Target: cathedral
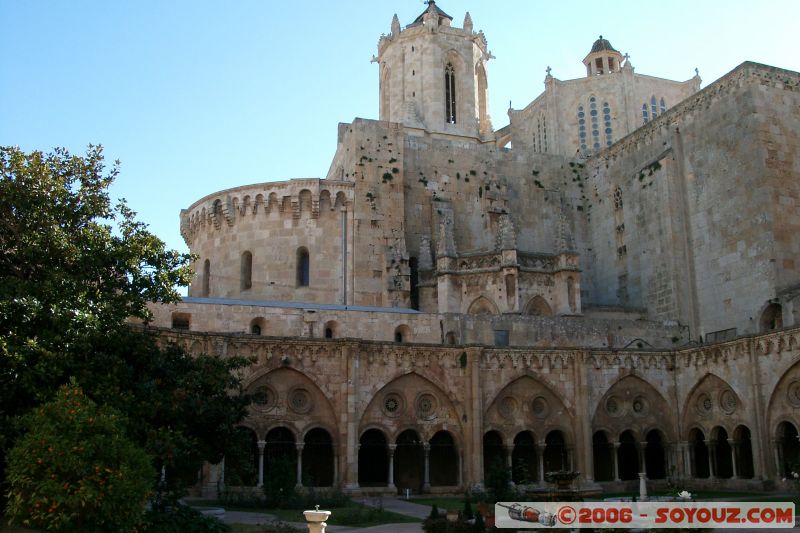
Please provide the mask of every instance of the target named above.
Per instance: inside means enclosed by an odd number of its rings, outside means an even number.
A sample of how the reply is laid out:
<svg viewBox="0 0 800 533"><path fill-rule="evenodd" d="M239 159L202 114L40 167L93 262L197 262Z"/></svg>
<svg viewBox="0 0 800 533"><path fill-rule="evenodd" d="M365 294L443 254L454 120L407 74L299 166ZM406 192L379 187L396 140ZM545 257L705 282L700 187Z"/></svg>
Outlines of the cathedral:
<svg viewBox="0 0 800 533"><path fill-rule="evenodd" d="M644 476L655 486L673 481L686 488L779 489L800 455L800 74L747 61L701 90L699 75L678 82L636 72L630 60L601 35L583 58L586 77L561 81L547 72L543 92L522 109L508 109L509 125L495 130L488 105L490 51L468 12L460 25L432 0L423 12L404 26L395 14L372 59L378 74L379 117L338 124L337 149L325 177L243 185L201 197L180 213L180 232L197 261L188 297L176 305L153 305L153 327L163 343L177 343L191 352L253 358L242 382L255 399L241 429L252 441L251 461L206 466L201 484L206 495L223 487L259 486L280 461L291 463L299 486L336 487L352 493L455 493L483 485L493 469L508 469L516 486L543 491L548 472L575 471L580 489L624 490Z"/></svg>

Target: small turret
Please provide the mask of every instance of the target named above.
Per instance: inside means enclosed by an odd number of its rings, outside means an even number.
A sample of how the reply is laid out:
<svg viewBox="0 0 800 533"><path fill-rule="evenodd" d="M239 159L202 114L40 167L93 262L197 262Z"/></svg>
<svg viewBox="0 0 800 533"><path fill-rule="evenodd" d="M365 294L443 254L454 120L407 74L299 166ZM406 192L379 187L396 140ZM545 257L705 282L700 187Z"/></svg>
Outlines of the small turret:
<svg viewBox="0 0 800 533"><path fill-rule="evenodd" d="M472 33L473 31L473 22L471 16L469 12L466 12L463 24L463 28L465 32Z"/></svg>
<svg viewBox="0 0 800 533"><path fill-rule="evenodd" d="M583 62L587 69L587 77L589 77L617 72L620 70L623 58L622 54L613 47L607 39L600 35L598 39L594 43L588 55L584 58Z"/></svg>
<svg viewBox="0 0 800 533"><path fill-rule="evenodd" d="M400 23L397 14L394 14L391 24L391 33L392 37L398 36L401 30Z"/></svg>

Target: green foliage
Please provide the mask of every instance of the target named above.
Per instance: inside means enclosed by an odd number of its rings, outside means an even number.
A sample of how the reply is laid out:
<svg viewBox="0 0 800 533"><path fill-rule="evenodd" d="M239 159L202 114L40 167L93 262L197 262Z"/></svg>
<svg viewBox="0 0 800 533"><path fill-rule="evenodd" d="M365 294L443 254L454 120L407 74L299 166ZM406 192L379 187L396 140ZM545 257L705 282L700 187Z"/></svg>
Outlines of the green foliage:
<svg viewBox="0 0 800 533"><path fill-rule="evenodd" d="M450 521L444 516L440 516L435 518L431 517L424 520L422 524L423 531L426 533L471 533L474 526L465 520L460 518L455 521Z"/></svg>
<svg viewBox="0 0 800 533"><path fill-rule="evenodd" d="M510 488L511 478L511 473L504 463L501 458L496 458L489 467L486 477L486 487L489 493L490 498L494 501L506 501L514 499L513 492Z"/></svg>
<svg viewBox="0 0 800 533"><path fill-rule="evenodd" d="M269 468L269 475L265 478L263 488L266 499L266 504L268 507L285 508L293 502L296 498L296 469L294 461L287 457L277 457L270 461Z"/></svg>
<svg viewBox="0 0 800 533"><path fill-rule="evenodd" d="M58 531L118 531L129 529L139 522L155 474L148 456L124 436L124 420L114 409L97 407L76 385L60 387L55 400L43 405L24 417L23 424L27 432L16 444L8 456L9 498L6 511L9 518L26 526Z"/></svg>
<svg viewBox="0 0 800 533"><path fill-rule="evenodd" d="M200 512L185 505L179 504L163 511L147 511L143 524L136 530L148 533L172 533L176 532L187 533L227 533L232 530L228 525L211 516L205 516Z"/></svg>
<svg viewBox="0 0 800 533"><path fill-rule="evenodd" d="M439 512L438 507L435 503L433 506L432 504L431 510L428 517L430 519L435 519L439 517Z"/></svg>
<svg viewBox="0 0 800 533"><path fill-rule="evenodd" d="M462 516L466 519L468 520L474 518L474 515L469 498L467 497L464 502L464 507L462 512Z"/></svg>
<svg viewBox="0 0 800 533"><path fill-rule="evenodd" d="M164 243L148 231L123 201L113 206L107 190L118 174L118 164L106 170L101 148L90 146L85 157L73 156L61 149L47 155L37 152L26 154L15 148L0 148L0 382L0 469L5 462L2 457L20 435L19 417L51 399L58 387L74 377L88 397L117 409L127 417L126 436L154 458L157 468L165 465L172 487L196 481L196 473L203 460L218 461L234 441L233 427L243 418L248 399L236 394L240 382L233 373L248 363L240 358L191 357L176 347L160 348L150 334L132 330L128 318L149 319L148 302L178 302L177 286L186 285L191 277L190 256L166 249Z"/></svg>
<svg viewBox="0 0 800 533"><path fill-rule="evenodd" d="M485 532L485 525L483 517L480 513L476 514L474 523L472 529L472 533L481 533Z"/></svg>

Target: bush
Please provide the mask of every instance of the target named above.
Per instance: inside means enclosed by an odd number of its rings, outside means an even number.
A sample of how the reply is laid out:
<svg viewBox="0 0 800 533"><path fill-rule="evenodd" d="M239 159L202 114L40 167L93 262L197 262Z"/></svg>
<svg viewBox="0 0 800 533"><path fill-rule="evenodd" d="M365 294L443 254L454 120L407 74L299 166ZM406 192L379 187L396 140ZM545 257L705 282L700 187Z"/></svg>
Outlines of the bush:
<svg viewBox="0 0 800 533"><path fill-rule="evenodd" d="M266 499L266 506L274 508L284 508L291 502L296 499L296 475L295 464L287 457L277 457L269 463L269 475L265 477L263 488Z"/></svg>
<svg viewBox="0 0 800 533"><path fill-rule="evenodd" d="M429 517L424 520L422 524L423 531L426 533L471 533L473 530L473 525L462 519L451 522L445 516L440 516L436 518Z"/></svg>
<svg viewBox="0 0 800 533"><path fill-rule="evenodd" d="M204 515L199 511L182 504L178 504L163 511L148 511L145 516L145 520L137 530L149 533L172 533L176 532L187 533L227 533L231 531L230 527L213 517Z"/></svg>
<svg viewBox="0 0 800 533"><path fill-rule="evenodd" d="M8 477L9 487L6 514L12 523L55 531L117 531L128 530L139 522L144 512L146 500L155 479L155 472L146 453L132 444L125 436L123 419L113 409L99 407L74 384L61 387L54 400L41 406L23 418L24 436L19 439L8 455Z"/></svg>

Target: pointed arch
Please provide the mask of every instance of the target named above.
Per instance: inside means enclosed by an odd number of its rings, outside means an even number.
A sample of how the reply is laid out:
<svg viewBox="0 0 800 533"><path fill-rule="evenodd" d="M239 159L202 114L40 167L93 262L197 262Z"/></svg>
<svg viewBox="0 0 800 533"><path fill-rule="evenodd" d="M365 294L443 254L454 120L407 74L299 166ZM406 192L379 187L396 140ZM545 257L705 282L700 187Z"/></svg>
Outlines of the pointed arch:
<svg viewBox="0 0 800 533"><path fill-rule="evenodd" d="M484 296L480 296L473 301L468 308L467 313L473 315L482 315L484 314L495 315L499 314L497 306L488 298Z"/></svg>
<svg viewBox="0 0 800 533"><path fill-rule="evenodd" d="M644 439L647 431L653 427L661 428L665 435L665 440L673 440L677 426L673 417L674 409L670 408L669 404L663 394L650 383L641 377L629 374L621 377L610 386L598 402L592 417L592 431L607 430L614 438L629 429L639 440Z"/></svg>
<svg viewBox="0 0 800 533"><path fill-rule="evenodd" d="M529 300L525 307L525 314L532 316L552 316L552 309L545 299L540 295L536 295Z"/></svg>
<svg viewBox="0 0 800 533"><path fill-rule="evenodd" d="M383 121L391 121L390 107L391 79L391 69L384 63L382 67L380 78L380 100L379 119Z"/></svg>
<svg viewBox="0 0 800 533"><path fill-rule="evenodd" d="M712 428L711 420L719 419L724 414L727 426L726 431L730 432L734 424L746 422L745 414L746 408L742 400L742 396L738 394L731 384L714 373L708 372L697 381L686 396L682 410L684 418L682 424L685 430L694 426L703 428L704 433L710 434Z"/></svg>
<svg viewBox="0 0 800 533"><path fill-rule="evenodd" d="M484 64L482 60L476 63L475 71L477 82L478 102L478 111L479 131L483 134L489 133L491 129L488 107L488 81Z"/></svg>

